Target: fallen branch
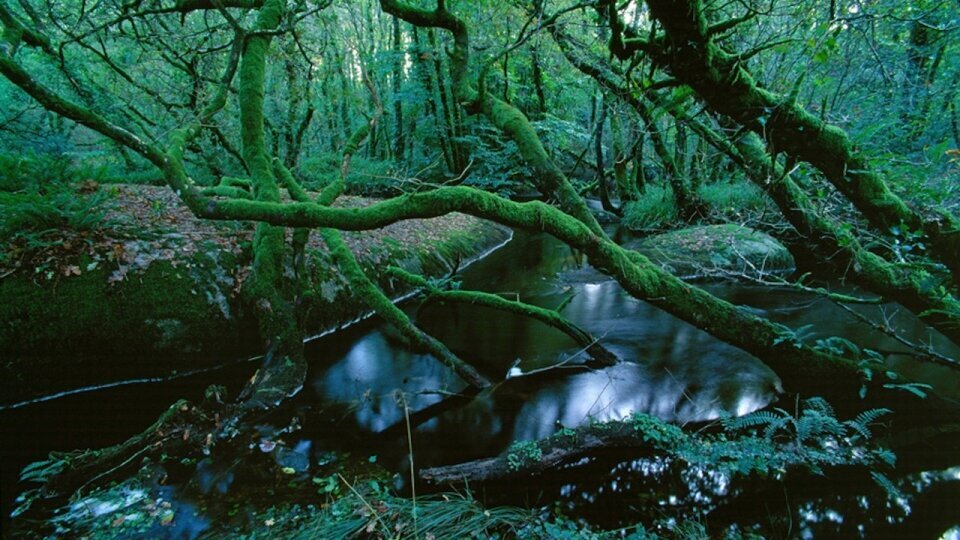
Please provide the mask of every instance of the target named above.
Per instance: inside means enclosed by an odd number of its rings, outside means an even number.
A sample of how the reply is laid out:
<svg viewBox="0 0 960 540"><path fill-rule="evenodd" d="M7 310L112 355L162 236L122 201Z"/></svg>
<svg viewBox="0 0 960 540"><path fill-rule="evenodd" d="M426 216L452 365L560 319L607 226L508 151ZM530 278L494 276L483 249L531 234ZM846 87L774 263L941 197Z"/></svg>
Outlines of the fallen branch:
<svg viewBox="0 0 960 540"><path fill-rule="evenodd" d="M447 290L437 288L424 278L397 267L388 267L387 273L412 285L425 289L428 301L446 301L483 306L532 318L559 330L567 335L586 351L596 361L605 366L611 366L619 362L619 358L600 343L598 339L560 315L557 310L548 309L522 302L509 300L495 294L477 291Z"/></svg>

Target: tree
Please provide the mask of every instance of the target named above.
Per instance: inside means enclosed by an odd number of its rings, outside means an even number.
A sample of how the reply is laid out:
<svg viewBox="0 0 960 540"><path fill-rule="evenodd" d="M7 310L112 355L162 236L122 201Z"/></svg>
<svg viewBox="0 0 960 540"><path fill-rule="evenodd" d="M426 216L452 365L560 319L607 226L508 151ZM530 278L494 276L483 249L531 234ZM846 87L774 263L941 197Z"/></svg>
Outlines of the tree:
<svg viewBox="0 0 960 540"><path fill-rule="evenodd" d="M0 54L0 74L47 110L95 132L132 153L164 179L196 216L206 219L256 221L252 271L242 294L257 313L266 359L239 403L229 406L231 430L254 411L273 407L301 389L305 368L297 307L302 284L288 273L311 230L318 229L354 288L378 313L457 372L470 386L488 387L490 380L414 325L361 271L337 231L374 229L400 220L462 212L514 227L545 232L582 251L593 266L616 279L629 294L653 304L768 363L792 391L830 396L855 394L863 384L859 362L804 342L797 332L746 311L676 277L610 239L521 108L510 102L510 54L549 31L563 56L613 98L630 106L647 132L685 219L704 214L703 203L689 179L687 129L722 152L772 197L789 222L819 254L854 268L856 279L876 292L900 300L956 341L960 310L954 293L960 271L960 235L956 215L933 208L914 209L892 190L845 133L800 107L796 90L785 97L757 84L747 63L767 46L737 53L728 50L719 40L758 15L751 11L723 19L699 2L647 1L648 29L625 23L617 2L571 4L547 14L541 4L511 6L528 19L514 39L484 48L480 58L471 44L478 26L458 8L441 0L427 8L397 0L378 0L381 10L395 19L389 32L368 13L350 18L356 41L317 51L323 19L332 4L275 0L181 0L171 4L101 3L73 19L69 4L51 3L48 19L0 5L5 44ZM403 85L418 84L449 172L460 178L467 168L463 135L482 122L515 146L532 182L547 201L520 203L468 186L439 187L402 194L358 210L330 206L345 187L351 160L367 140L369 156L385 155L390 147L379 120L384 111L378 90L389 86L393 93L394 156L402 160L405 148ZM857 237L831 220L818 218L817 207L791 177L796 162L808 162L882 234L898 227L923 232L933 258L945 267L929 271L888 259L861 246ZM304 139L316 123L326 124L326 135L339 156L337 178L314 198L297 169ZM592 6L609 32L609 52L629 65L624 69L588 55L558 24L564 17L581 16ZM882 373L869 382L870 404L896 403L900 414L919 407L930 410L929 423L943 422L957 411L954 405L934 397L905 399L889 386L894 373ZM404 79L405 63L396 58L377 73L370 73L377 50L400 51L404 36L399 21L411 25L417 56ZM214 432L227 439L229 430L207 426L184 440L181 450L210 446L200 433ZM602 155L604 105L598 105L595 137L601 186L605 186ZM84 465L85 471L126 461L128 446ZM615 173L623 198L635 197L617 166L627 155L622 144L615 152ZM268 97L280 91L274 70L285 74L286 95L274 115ZM503 99L487 86L497 66L502 67ZM214 151L214 166L198 167L187 158ZM185 103L169 102L169 88L190 88ZM673 152L659 115L673 115ZM648 77L639 83L631 77L640 62L649 63ZM239 133L239 150L231 151L227 128ZM694 102L711 112L704 120L691 113ZM361 122L351 111L359 103L369 111ZM549 103L541 88L537 93L538 113ZM227 163L241 180L220 177ZM209 186L199 182L200 171L215 177ZM149 63L123 59L126 53L150 59ZM143 77L147 69L156 69L163 77ZM203 145L201 136L208 132L216 142ZM319 80L322 96L310 94ZM339 104L327 102L339 90ZM273 67L274 54L285 60ZM610 130L621 138L622 126Z"/></svg>

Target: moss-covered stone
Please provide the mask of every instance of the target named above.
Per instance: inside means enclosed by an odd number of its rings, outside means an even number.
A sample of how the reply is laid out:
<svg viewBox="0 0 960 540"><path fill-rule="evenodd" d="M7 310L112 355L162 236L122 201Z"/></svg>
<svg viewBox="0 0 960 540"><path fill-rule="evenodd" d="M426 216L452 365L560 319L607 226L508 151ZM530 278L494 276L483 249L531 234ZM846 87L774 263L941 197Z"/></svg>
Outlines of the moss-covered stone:
<svg viewBox="0 0 960 540"><path fill-rule="evenodd" d="M649 237L625 246L639 251L663 268L680 277L686 278L736 274L743 274L756 277L761 273L781 274L791 271L795 267L795 262L787 248L767 234L742 226L730 224L693 227Z"/></svg>

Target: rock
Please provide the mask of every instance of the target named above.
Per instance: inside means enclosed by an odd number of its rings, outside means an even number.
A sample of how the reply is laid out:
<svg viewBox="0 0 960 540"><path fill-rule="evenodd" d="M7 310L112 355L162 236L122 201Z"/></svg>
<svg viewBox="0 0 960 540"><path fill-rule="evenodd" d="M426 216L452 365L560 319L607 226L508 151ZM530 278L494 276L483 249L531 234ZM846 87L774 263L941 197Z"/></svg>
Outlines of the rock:
<svg viewBox="0 0 960 540"><path fill-rule="evenodd" d="M598 222L602 225L607 225L620 223L621 217L612 212L601 209L591 209L591 211L594 215Z"/></svg>
<svg viewBox="0 0 960 540"><path fill-rule="evenodd" d="M795 261L787 248L769 235L746 227L732 224L693 227L653 236L627 243L623 246L638 251L666 270L682 278L690 278L737 275L742 274L755 278L770 274L783 275L792 272L795 267Z"/></svg>

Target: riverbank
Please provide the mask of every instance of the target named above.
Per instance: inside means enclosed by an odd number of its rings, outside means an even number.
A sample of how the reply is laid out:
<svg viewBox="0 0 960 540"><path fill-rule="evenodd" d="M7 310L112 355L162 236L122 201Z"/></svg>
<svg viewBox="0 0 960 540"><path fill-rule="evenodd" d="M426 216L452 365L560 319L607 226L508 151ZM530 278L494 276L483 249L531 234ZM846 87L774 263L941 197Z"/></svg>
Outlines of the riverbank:
<svg viewBox="0 0 960 540"><path fill-rule="evenodd" d="M254 316L239 300L240 289L249 272L253 226L245 223L196 220L168 188L149 186L90 186L76 196L101 198L104 217L101 227L86 231L54 230L55 240L7 245L0 277L0 344L3 403L10 404L48 394L130 378L159 377L209 367L261 352ZM509 230L469 216L454 213L437 219L404 221L378 230L343 234L367 273L391 296L399 299L410 289L387 278L381 270L392 264L429 276L440 276L511 238ZM309 335L326 333L363 317L369 310L351 292L318 236L313 234L305 250L308 291L301 300ZM337 203L343 206L365 206L373 199L343 196Z"/></svg>

